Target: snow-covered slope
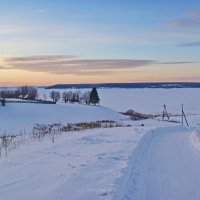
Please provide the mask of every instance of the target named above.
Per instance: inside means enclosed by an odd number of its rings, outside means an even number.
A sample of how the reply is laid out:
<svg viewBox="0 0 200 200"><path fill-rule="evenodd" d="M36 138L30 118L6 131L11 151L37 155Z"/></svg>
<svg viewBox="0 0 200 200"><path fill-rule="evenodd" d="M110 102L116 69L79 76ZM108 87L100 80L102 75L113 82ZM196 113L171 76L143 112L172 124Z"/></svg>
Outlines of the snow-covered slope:
<svg viewBox="0 0 200 200"><path fill-rule="evenodd" d="M69 104L58 104L54 105L42 104L20 103L9 103L4 107L0 107L0 134L3 134L6 130L7 134L17 134L20 132L24 132L28 133L32 128L35 123L43 124L60 123L65 124L70 123L81 122L101 120L117 120L124 119L124 116L108 108L100 106L92 106L73 104L75 105Z"/></svg>
<svg viewBox="0 0 200 200"><path fill-rule="evenodd" d="M129 160L129 156L146 130L144 129L139 130L131 128L116 128L89 130L76 133L77 132L63 134L55 143L51 143L49 139L38 143L31 143L21 146L15 151L10 152L9 157L0 159L0 200L57 200L84 200L93 199L97 200L106 199L111 199L115 191L115 180L120 177L122 169L126 167Z"/></svg>

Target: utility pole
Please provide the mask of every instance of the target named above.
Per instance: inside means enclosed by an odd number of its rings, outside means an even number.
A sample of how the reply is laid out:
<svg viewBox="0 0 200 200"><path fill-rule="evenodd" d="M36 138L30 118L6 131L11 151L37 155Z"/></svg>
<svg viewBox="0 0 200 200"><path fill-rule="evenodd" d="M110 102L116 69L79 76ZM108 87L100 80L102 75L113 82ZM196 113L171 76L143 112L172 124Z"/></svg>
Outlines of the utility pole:
<svg viewBox="0 0 200 200"><path fill-rule="evenodd" d="M189 128L189 126L185 113L184 114L183 103L182 106L182 126L184 123L184 118L185 120L186 124Z"/></svg>
<svg viewBox="0 0 200 200"><path fill-rule="evenodd" d="M164 120L165 116L168 118L169 121L169 117L166 106L164 103L164 107L162 116L162 120Z"/></svg>

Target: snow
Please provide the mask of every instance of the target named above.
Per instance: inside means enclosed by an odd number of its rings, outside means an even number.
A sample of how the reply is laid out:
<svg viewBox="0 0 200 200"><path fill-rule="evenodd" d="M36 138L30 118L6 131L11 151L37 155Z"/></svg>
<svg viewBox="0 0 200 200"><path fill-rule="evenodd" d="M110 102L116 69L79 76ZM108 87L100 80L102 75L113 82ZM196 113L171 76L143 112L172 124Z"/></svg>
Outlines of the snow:
<svg viewBox="0 0 200 200"><path fill-rule="evenodd" d="M200 153L200 128L195 128L192 133L191 136L191 140L194 146L199 153Z"/></svg>
<svg viewBox="0 0 200 200"><path fill-rule="evenodd" d="M62 123L104 120L114 120L133 125L130 127L98 129L64 133L55 139L55 144L48 138L38 142L29 140L10 153L6 158L4 154L0 160L0 189L1 193L0 200L21 200L25 199L36 200L44 199L55 200L85 200L89 199L102 200L127 200L131 199L138 200L178 200L199 199L200 193L199 187L200 183L200 89L98 89L101 100L101 106L90 106L75 104L65 104L61 103L54 105L38 104L12 103L0 108L0 131L19 132L25 129L27 134L35 123ZM170 114L181 114L181 104L184 104L184 108L190 127L183 126L179 123L173 123L162 121L158 118L139 121L132 121L117 112L131 109L144 113L161 113L165 103ZM48 96L49 90L40 89L40 96ZM181 121L181 116L173 116L173 120Z"/></svg>
<svg viewBox="0 0 200 200"><path fill-rule="evenodd" d="M127 173L119 183L127 183L123 188L119 184L119 189L114 199L135 199L144 200L149 199L158 200L162 199L173 200L186 200L190 199L194 200L198 200L200 193L199 189L200 181L200 158L190 141L191 132L192 130L180 126L175 127L159 128L152 131L144 136L134 152L132 156L130 167Z"/></svg>
<svg viewBox="0 0 200 200"><path fill-rule="evenodd" d="M181 105L184 104L185 112L192 112L200 114L200 103L199 105L200 97L200 89L189 89L185 88L183 89L123 89L119 90L115 89L109 90L110 89L100 91L99 89L100 97L103 97L101 101L102 105L106 106L118 111L127 111L128 109L132 109L136 111L148 113L155 113L163 111L163 106L165 103L169 112L177 113L181 113ZM114 101L115 98L118 101Z"/></svg>
<svg viewBox="0 0 200 200"><path fill-rule="evenodd" d="M200 88L192 88L170 89L152 89L148 88L142 89L116 89L118 88L109 89L103 88L105 89L98 89L99 96L101 100L101 105L105 106L117 111L124 112L128 110L128 109L132 109L136 111L148 113L154 113L159 112L163 110L163 105L166 104L169 112L176 112L181 113L181 105L184 104L185 110L188 111L194 111L200 115L200 103L199 105L200 97ZM52 90L39 89L40 97L43 98L44 94L49 98L49 92ZM76 91L76 89L70 90L72 89L60 89L61 94L64 91ZM84 89L80 90L83 94L84 91L90 91L90 89Z"/></svg>
<svg viewBox="0 0 200 200"><path fill-rule="evenodd" d="M90 121L104 120L113 120L117 121L121 119L125 119L125 117L113 110L105 107L99 106L91 106L74 104L42 104L20 103L9 103L4 107L0 107L0 113L1 111L0 120L0 134L6 133L11 134L27 133L32 131L33 126L37 123L42 124L47 124L60 123L64 124L71 123Z"/></svg>
<svg viewBox="0 0 200 200"><path fill-rule="evenodd" d="M19 148L18 150L10 152L9 157L0 159L0 182L1 199L12 200L37 200L47 199L51 200L64 199L74 200L83 199L111 199L115 188L114 185L116 178L121 176L121 168L125 168L127 165L129 155L133 150L144 133L145 129L138 130L132 128L117 128L90 130L82 132L83 133L76 132L64 134L53 143L47 140L37 143L30 143Z"/></svg>

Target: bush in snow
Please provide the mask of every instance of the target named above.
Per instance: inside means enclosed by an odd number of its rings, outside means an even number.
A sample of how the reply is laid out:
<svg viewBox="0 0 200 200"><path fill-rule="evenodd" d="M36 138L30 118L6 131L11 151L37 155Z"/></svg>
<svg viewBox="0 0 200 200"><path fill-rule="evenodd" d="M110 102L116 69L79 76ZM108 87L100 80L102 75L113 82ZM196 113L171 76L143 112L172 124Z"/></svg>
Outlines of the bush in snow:
<svg viewBox="0 0 200 200"><path fill-rule="evenodd" d="M2 147L5 151L6 157L8 156L8 149L11 142L11 137L5 135L1 137L1 141L2 139L1 143Z"/></svg>

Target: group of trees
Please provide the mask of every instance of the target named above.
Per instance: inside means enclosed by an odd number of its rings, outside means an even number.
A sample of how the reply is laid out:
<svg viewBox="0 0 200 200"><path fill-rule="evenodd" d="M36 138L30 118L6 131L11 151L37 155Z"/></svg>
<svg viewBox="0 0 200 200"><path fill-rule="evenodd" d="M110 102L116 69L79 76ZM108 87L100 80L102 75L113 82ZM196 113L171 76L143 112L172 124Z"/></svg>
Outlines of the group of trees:
<svg viewBox="0 0 200 200"><path fill-rule="evenodd" d="M11 89L1 90L0 93L0 98L3 99L10 98L14 98L19 99L19 98L23 99L34 100L38 97L38 92L37 88L29 86L22 86L22 87L15 89Z"/></svg>
<svg viewBox="0 0 200 200"><path fill-rule="evenodd" d="M62 97L62 101L64 101L66 103L74 103L87 104L87 105L91 104L95 104L95 105L99 103L100 99L97 92L96 88L93 88L91 92L89 91L87 91L83 93L80 92L82 91L76 91L74 92L70 91L66 91L61 94L59 91L54 91L54 90L50 92L50 98L51 98L53 102L58 102Z"/></svg>
<svg viewBox="0 0 200 200"><path fill-rule="evenodd" d="M57 102L62 98L62 102L63 101L66 103L77 103L90 105L88 104L93 104L95 105L99 103L100 99L97 92L96 88L93 88L92 91L87 91L83 93L82 94L80 90L78 91L66 91L61 94L59 91L54 91L54 90L50 92L50 97L52 100L52 101L56 103ZM5 99L9 98L22 99L32 100L36 100L38 97L38 92L37 88L28 86L23 86L21 87L16 89L12 89L0 90L0 96L1 104Z"/></svg>
<svg viewBox="0 0 200 200"><path fill-rule="evenodd" d="M59 101L61 96L59 91L51 91L50 94L50 98L51 98L53 102L58 102Z"/></svg>

